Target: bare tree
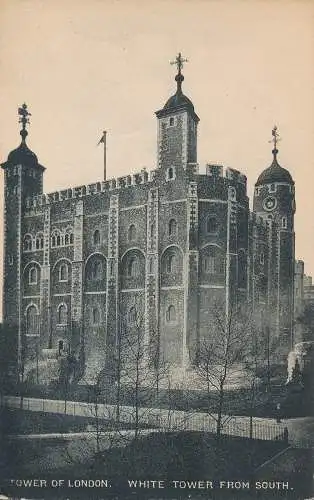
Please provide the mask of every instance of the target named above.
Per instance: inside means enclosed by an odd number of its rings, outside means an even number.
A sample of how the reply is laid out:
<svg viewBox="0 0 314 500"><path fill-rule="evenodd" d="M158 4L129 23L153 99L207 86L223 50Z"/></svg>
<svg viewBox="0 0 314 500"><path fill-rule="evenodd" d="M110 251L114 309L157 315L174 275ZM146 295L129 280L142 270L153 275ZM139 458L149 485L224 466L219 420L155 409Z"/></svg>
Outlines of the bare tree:
<svg viewBox="0 0 314 500"><path fill-rule="evenodd" d="M224 304L217 303L213 304L211 322L207 337L200 340L198 351L198 356L196 368L199 378L206 384L206 389L208 408L208 414L215 420L216 434L218 440L221 436L224 426L230 417L225 415L226 409L226 389L231 378L236 378L238 370L242 371L244 361L247 359L250 347L251 337L251 331L247 324L247 317L240 308L233 304L226 313ZM215 413L212 408L212 404L213 396L216 400Z"/></svg>

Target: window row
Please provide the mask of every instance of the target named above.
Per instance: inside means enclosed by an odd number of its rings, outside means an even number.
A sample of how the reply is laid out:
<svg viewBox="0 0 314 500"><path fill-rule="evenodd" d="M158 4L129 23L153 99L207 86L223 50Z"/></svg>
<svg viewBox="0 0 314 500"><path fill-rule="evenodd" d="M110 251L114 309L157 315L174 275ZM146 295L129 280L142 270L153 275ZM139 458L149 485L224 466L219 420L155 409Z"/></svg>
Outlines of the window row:
<svg viewBox="0 0 314 500"><path fill-rule="evenodd" d="M129 310L128 313L127 317L127 321L130 326L140 326L141 322L136 309L133 305ZM168 323L176 323L177 321L177 313L176 309L174 305L169 305L166 310L165 317L165 321Z"/></svg>
<svg viewBox="0 0 314 500"><path fill-rule="evenodd" d="M56 229L52 232L51 237L51 247L53 248L62 246L66 246L73 245L74 241L74 237L73 230L70 226L69 228L67 228L65 232L61 232L60 230Z"/></svg>
<svg viewBox="0 0 314 500"><path fill-rule="evenodd" d="M33 237L32 235L28 234L25 235L23 241L23 248L24 252L29 252L37 250L42 250L44 247L44 236L42 232L38 233Z"/></svg>

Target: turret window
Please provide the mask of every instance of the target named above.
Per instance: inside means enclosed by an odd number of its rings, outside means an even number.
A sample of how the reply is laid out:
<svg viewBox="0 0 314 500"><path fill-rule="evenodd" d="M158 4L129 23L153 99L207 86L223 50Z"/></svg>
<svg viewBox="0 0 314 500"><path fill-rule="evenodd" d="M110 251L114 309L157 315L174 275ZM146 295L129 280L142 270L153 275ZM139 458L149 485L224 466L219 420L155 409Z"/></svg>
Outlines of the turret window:
<svg viewBox="0 0 314 500"><path fill-rule="evenodd" d="M93 325L99 325L100 321L100 312L98 307L94 307L92 310L92 321Z"/></svg>
<svg viewBox="0 0 314 500"><path fill-rule="evenodd" d="M100 232L97 228L94 232L93 237L93 244L95 245L99 245L100 243Z"/></svg>
<svg viewBox="0 0 314 500"><path fill-rule="evenodd" d="M171 305L167 308L166 315L166 322L171 323L172 321L172 323L176 322L177 317L176 312L175 306Z"/></svg>
<svg viewBox="0 0 314 500"><path fill-rule="evenodd" d="M68 312L67 307L65 304L60 304L58 307L57 316L58 324L61 325L66 325L67 323Z"/></svg>
<svg viewBox="0 0 314 500"><path fill-rule="evenodd" d="M137 258L135 257L131 257L128 262L127 271L127 273L129 277L136 277L139 273L139 263Z"/></svg>
<svg viewBox="0 0 314 500"><path fill-rule="evenodd" d="M269 185L269 192L272 193L276 192L277 188L277 185L273 183Z"/></svg>
<svg viewBox="0 0 314 500"><path fill-rule="evenodd" d="M38 278L37 268L33 266L29 270L29 283L30 285L34 285L37 284Z"/></svg>
<svg viewBox="0 0 314 500"><path fill-rule="evenodd" d="M29 335L38 335L39 333L39 317L37 308L35 305L31 305L27 308L26 315L26 334Z"/></svg>
<svg viewBox="0 0 314 500"><path fill-rule="evenodd" d="M64 282L68 281L68 265L66 263L62 263L59 268L59 280L60 282Z"/></svg>
<svg viewBox="0 0 314 500"><path fill-rule="evenodd" d="M129 226L128 233L128 241L134 241L136 238L136 228L134 224L133 224Z"/></svg>
<svg viewBox="0 0 314 500"><path fill-rule="evenodd" d="M210 216L207 218L206 225L206 229L207 233L214 234L218 232L218 225L217 218L214 216Z"/></svg>
<svg viewBox="0 0 314 500"><path fill-rule="evenodd" d="M169 236L175 236L177 231L177 223L175 219L171 219L169 222L168 227L168 232Z"/></svg>
<svg viewBox="0 0 314 500"><path fill-rule="evenodd" d="M174 254L170 254L167 259L166 262L166 271L169 275L170 274L174 272L175 262L175 256Z"/></svg>
<svg viewBox="0 0 314 500"><path fill-rule="evenodd" d="M25 252L32 251L32 236L30 235L25 235L24 238L23 244L23 248Z"/></svg>
<svg viewBox="0 0 314 500"><path fill-rule="evenodd" d="M36 235L36 250L40 250L43 249L44 245L44 239L43 234L40 234Z"/></svg>
<svg viewBox="0 0 314 500"><path fill-rule="evenodd" d="M282 229L287 229L287 217L282 217L281 221Z"/></svg>
<svg viewBox="0 0 314 500"><path fill-rule="evenodd" d="M170 167L167 169L167 173L166 177L167 181L170 181L175 179L175 169L174 167Z"/></svg>

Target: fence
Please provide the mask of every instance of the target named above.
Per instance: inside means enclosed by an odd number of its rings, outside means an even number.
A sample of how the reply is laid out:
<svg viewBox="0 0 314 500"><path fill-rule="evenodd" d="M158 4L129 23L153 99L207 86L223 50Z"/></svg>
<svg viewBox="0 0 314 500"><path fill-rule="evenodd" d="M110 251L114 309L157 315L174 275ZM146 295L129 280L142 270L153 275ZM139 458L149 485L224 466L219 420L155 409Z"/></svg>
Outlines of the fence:
<svg viewBox="0 0 314 500"><path fill-rule="evenodd" d="M138 417L140 425L147 425L163 431L199 431L216 433L217 416L199 412L191 412L153 408L138 408ZM23 398L12 396L5 396L3 400L4 405L11 408L22 408L25 410L48 413L65 414L69 416L79 416L93 418L97 417L110 420L117 420L117 407L113 405L95 404L91 403L29 398ZM263 440L277 440L288 441L288 432L286 427L282 424L276 424L266 421L258 421L256 418L251 420L247 417L229 417L224 415L222 419L222 426L221 433L224 435L244 437ZM119 406L119 420L127 425L134 425L135 421L135 412L133 407L127 406Z"/></svg>

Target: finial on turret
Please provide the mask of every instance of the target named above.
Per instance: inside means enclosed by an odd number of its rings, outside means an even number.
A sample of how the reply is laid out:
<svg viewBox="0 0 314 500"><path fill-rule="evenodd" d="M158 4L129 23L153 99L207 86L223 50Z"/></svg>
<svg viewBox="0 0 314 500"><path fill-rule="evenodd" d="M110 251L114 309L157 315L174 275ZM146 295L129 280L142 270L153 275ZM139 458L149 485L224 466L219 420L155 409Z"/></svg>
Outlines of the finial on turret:
<svg viewBox="0 0 314 500"><path fill-rule="evenodd" d="M184 77L181 71L183 68L183 63L188 62L188 60L183 58L181 54L181 52L180 51L178 55L177 55L175 60L170 62L171 65L174 65L174 63L177 67L178 72L175 78L175 79L177 83L177 92L182 92L182 82L184 81Z"/></svg>
<svg viewBox="0 0 314 500"><path fill-rule="evenodd" d="M274 156L274 158L275 160L278 153L277 144L281 139L277 131L277 126L275 125L272 130L272 139L268 142L272 142L274 144L274 148L273 148L272 152Z"/></svg>
<svg viewBox="0 0 314 500"><path fill-rule="evenodd" d="M27 126L30 122L28 117L32 114L28 111L26 103L25 103L20 107L18 108L19 122L20 123L22 124L22 129L20 132L21 138L22 136L22 140L24 143L26 138L28 134L28 133L26 129L26 124Z"/></svg>

